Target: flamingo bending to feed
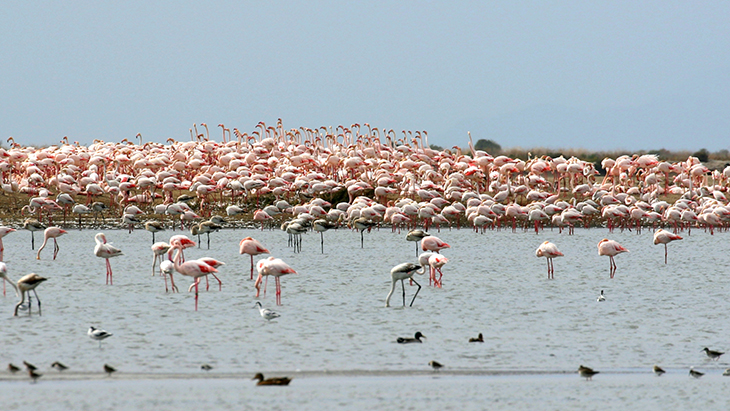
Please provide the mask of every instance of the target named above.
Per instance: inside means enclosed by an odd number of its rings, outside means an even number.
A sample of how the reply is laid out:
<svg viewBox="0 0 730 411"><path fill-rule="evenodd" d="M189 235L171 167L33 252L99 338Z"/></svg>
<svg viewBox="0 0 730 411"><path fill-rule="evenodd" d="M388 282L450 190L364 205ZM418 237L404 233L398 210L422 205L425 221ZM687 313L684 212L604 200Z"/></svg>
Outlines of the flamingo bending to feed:
<svg viewBox="0 0 730 411"><path fill-rule="evenodd" d="M390 291L386 298L385 307L389 307L390 299L394 292L397 281L401 281L403 292L403 305L405 308L405 294L404 279L411 279L418 287L418 289L414 295L410 305L412 305L421 287L416 281L412 279L414 273L417 273L421 268L421 266L410 263L403 263L396 266L391 269L391 277L392 283ZM424 274L422 272L418 274Z"/></svg>
<svg viewBox="0 0 730 411"><path fill-rule="evenodd" d="M0 263L0 279L2 279L3 283L3 296L7 295L6 294L6 289L5 282L9 283L15 290L16 292L16 297L18 294L18 289L16 285L7 277L7 267L5 263L1 262Z"/></svg>
<svg viewBox="0 0 730 411"><path fill-rule="evenodd" d="M122 255L122 251L109 243L108 244L104 233L97 233L95 236L96 245L94 250L94 254L98 257L106 259L106 284L111 285L113 284L112 275L112 271L109 259L117 256Z"/></svg>
<svg viewBox="0 0 730 411"><path fill-rule="evenodd" d="M558 250L557 246L549 241L545 241L540 245L536 251L536 257L545 257L547 261L548 279L554 279L554 271L553 258L560 257L564 256L564 254Z"/></svg>
<svg viewBox="0 0 730 411"><path fill-rule="evenodd" d="M437 253L430 256L428 261L431 271L431 278L435 287L442 288L442 282L441 280L443 275L441 269L447 262L448 264L448 258L440 254ZM439 276L438 281L435 276L436 272L438 272Z"/></svg>
<svg viewBox="0 0 730 411"><path fill-rule="evenodd" d="M160 271L164 278L165 282L166 292L168 292L167 279L168 274L171 280L171 286L172 292L178 292L178 289L174 283L173 275L174 269L174 265L172 261L168 260L165 260L160 263Z"/></svg>
<svg viewBox="0 0 730 411"><path fill-rule="evenodd" d="M4 246L3 245L2 238L6 236L8 234L16 231L15 229L8 227L0 227L0 261L3 261Z"/></svg>
<svg viewBox="0 0 730 411"><path fill-rule="evenodd" d="M614 256L624 252L630 251L622 246L617 242L613 240L603 239L597 244L599 256L609 256L610 260L610 278L614 278L615 273L617 267L614 260Z"/></svg>
<svg viewBox="0 0 730 411"><path fill-rule="evenodd" d="M49 239L52 238L54 243L54 249L53 260L55 260L57 256L59 249L56 238L68 232L58 227L47 227L44 232L44 241L37 253L37 259L40 260L40 254L47 244Z"/></svg>
<svg viewBox="0 0 730 411"><path fill-rule="evenodd" d="M175 270L180 274L192 277L196 280L193 285L195 286L195 310L197 311L198 306L199 288L198 290L200 276L201 277L208 275L208 274L217 272L218 270L212 266L200 260L192 260L182 263L181 262L181 254L184 247L179 239L171 241L172 250L176 250L176 253L172 261Z"/></svg>
<svg viewBox="0 0 730 411"><path fill-rule="evenodd" d="M239 242L240 248L239 250L240 254L246 254L250 255L251 264L250 279L253 280L253 273L254 267L253 256L263 254L269 254L269 250L264 247L260 242L256 240L251 237L246 237Z"/></svg>
<svg viewBox="0 0 730 411"><path fill-rule="evenodd" d="M260 291L260 283L265 275L267 278L264 287L264 294L266 293L266 289L268 278L270 275L275 277L276 291L276 304L280 306L281 304L281 292L280 277L287 274L296 274L298 273L282 260L272 256L257 263L258 276L254 284L257 291L256 296L258 298Z"/></svg>
<svg viewBox="0 0 730 411"><path fill-rule="evenodd" d="M21 300L15 305L14 316L18 316L18 310L25 301L25 296L27 293L29 302L28 307L28 313L31 314L31 298L29 293L32 289L36 297L39 311L39 315L42 315L41 308L41 302L35 290L35 288L47 279L34 273L32 273L20 278L17 283L17 288L20 292Z"/></svg>
<svg viewBox="0 0 730 411"><path fill-rule="evenodd" d="M152 274L154 277L155 271L155 267L159 258L160 263L164 261L163 256L168 252L171 247L170 245L164 242L155 242L151 247L153 254L153 259ZM160 265L160 269L162 272L162 268Z"/></svg>
<svg viewBox="0 0 730 411"><path fill-rule="evenodd" d="M654 245L663 244L665 249L665 264L667 264L667 244L673 241L678 240L684 239L680 236L671 232L661 229L660 229L654 233L653 242Z"/></svg>

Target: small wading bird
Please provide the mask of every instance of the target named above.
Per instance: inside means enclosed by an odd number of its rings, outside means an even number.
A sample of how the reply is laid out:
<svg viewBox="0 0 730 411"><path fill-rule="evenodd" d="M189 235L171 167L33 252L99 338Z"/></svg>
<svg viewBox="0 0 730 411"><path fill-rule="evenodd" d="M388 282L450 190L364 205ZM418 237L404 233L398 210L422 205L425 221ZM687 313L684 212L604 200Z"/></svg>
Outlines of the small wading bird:
<svg viewBox="0 0 730 411"><path fill-rule="evenodd" d="M667 264L667 244L673 241L678 240L684 239L678 235L662 229L660 229L654 233L653 242L654 245L663 244L665 249L665 264Z"/></svg>
<svg viewBox="0 0 730 411"><path fill-rule="evenodd" d="M43 374L38 373L34 370L28 370L29 375L32 380L34 383L37 382L37 379L43 376L41 375Z"/></svg>
<svg viewBox="0 0 730 411"><path fill-rule="evenodd" d="M418 288L410 304L411 307L421 288L420 284L413 280L413 274L418 272L421 268L421 266L410 263L403 263L396 266L391 269L391 279L392 283L390 291L386 298L385 307L389 307L390 300L394 292L397 281L401 281L403 293L403 305L405 308L405 292L404 279L410 279L415 283ZM423 272L419 273L423 275Z"/></svg>
<svg viewBox="0 0 730 411"><path fill-rule="evenodd" d="M440 363L436 361L431 361L427 364L430 365L436 372L444 366Z"/></svg>
<svg viewBox="0 0 730 411"><path fill-rule="evenodd" d="M613 240L603 239L597 244L599 256L609 256L610 260L610 278L614 278L617 267L614 260L614 256L624 252L630 251L622 246L617 242Z"/></svg>
<svg viewBox="0 0 730 411"><path fill-rule="evenodd" d="M469 339L469 341L470 343L475 342L484 342L482 333L479 333L477 337L475 338L473 337Z"/></svg>
<svg viewBox="0 0 730 411"><path fill-rule="evenodd" d="M689 371L689 374L690 376L698 379L704 375L704 373L694 370L692 366Z"/></svg>
<svg viewBox="0 0 730 411"><path fill-rule="evenodd" d="M586 378L587 381L592 379L593 376L599 373L599 371L594 371L593 369L580 365L578 371L581 377Z"/></svg>
<svg viewBox="0 0 730 411"><path fill-rule="evenodd" d="M269 321L276 318L280 317L281 316L277 313L266 308L263 308L260 302L257 301L254 307L252 308L258 308L261 316L266 320Z"/></svg>
<svg viewBox="0 0 730 411"><path fill-rule="evenodd" d="M396 341L397 343L401 344L418 343L422 343L421 338L426 338L420 331L415 333L414 338L402 337L398 337Z"/></svg>
<svg viewBox="0 0 730 411"><path fill-rule="evenodd" d="M208 371L212 370L214 368L208 364L204 364L202 365L201 366L201 370Z"/></svg>
<svg viewBox="0 0 730 411"><path fill-rule="evenodd" d="M59 371L60 372L67 370L68 368L67 366L57 361L53 363L52 363L51 367Z"/></svg>
<svg viewBox="0 0 730 411"><path fill-rule="evenodd" d="M95 340L99 341L99 348L101 348L102 343L102 339L103 340L113 335L112 333L108 333L107 331L95 328L96 327L91 326L88 331L87 333L89 337Z"/></svg>
<svg viewBox="0 0 730 411"><path fill-rule="evenodd" d="M29 218L24 221L23 228L31 232L31 238L32 250L35 250L34 243L34 232L43 230L47 227L35 219Z"/></svg>
<svg viewBox="0 0 730 411"><path fill-rule="evenodd" d="M716 360L716 361L725 353L723 352L715 351L708 349L710 348L705 347L702 351L704 351L710 359Z"/></svg>
<svg viewBox="0 0 730 411"><path fill-rule="evenodd" d="M109 377L110 376L115 372L117 371L114 367L107 365L109 364L104 364L103 368L105 373L107 373Z"/></svg>
<svg viewBox="0 0 730 411"><path fill-rule="evenodd" d="M554 279L554 273L553 258L562 257L563 253L559 251L556 245L548 241L546 241L540 245L536 251L536 257L545 257L547 261L547 273L548 279Z"/></svg>
<svg viewBox="0 0 730 411"><path fill-rule="evenodd" d="M7 369L8 367L8 371L12 373L16 373L16 372L20 371L20 368L11 363L9 363Z"/></svg>
<svg viewBox="0 0 730 411"><path fill-rule="evenodd" d="M109 243L108 244L104 233L98 233L95 237L96 245L94 250L94 254L98 257L106 259L106 285L113 285L112 272L109 260L111 258L122 255L122 251Z"/></svg>
<svg viewBox="0 0 730 411"><path fill-rule="evenodd" d="M656 364L653 368L653 372L658 376L660 376L666 372L666 371L662 369L662 368L657 365Z"/></svg>
<svg viewBox="0 0 730 411"><path fill-rule="evenodd" d="M27 362L28 361L23 361L23 363L25 366L27 370L36 370L37 368L36 366L32 364Z"/></svg>
<svg viewBox="0 0 730 411"><path fill-rule="evenodd" d="M605 296L604 295L604 290L601 290L600 294L597 299L597 302L602 302L606 300Z"/></svg>
<svg viewBox="0 0 730 411"><path fill-rule="evenodd" d="M290 383L292 379L286 377L282 377L265 379L262 373L257 373L251 380L258 380L256 386L261 386L280 385L278 386L287 385Z"/></svg>
<svg viewBox="0 0 730 411"><path fill-rule="evenodd" d="M41 308L41 302L35 290L35 288L47 279L40 276L34 273L31 273L19 279L17 283L17 288L20 292L21 299L15 307L14 316L18 316L18 309L22 306L25 301L25 295L28 294L28 314L31 315L31 302L30 291L33 291L36 298L39 312L39 315L42 315Z"/></svg>

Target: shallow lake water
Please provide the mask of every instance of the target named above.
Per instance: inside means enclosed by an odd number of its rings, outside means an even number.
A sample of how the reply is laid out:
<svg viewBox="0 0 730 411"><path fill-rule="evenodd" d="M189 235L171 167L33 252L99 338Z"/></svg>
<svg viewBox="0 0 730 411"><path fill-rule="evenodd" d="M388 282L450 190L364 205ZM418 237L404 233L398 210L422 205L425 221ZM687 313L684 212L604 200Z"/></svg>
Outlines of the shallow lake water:
<svg viewBox="0 0 730 411"><path fill-rule="evenodd" d="M210 256L227 263L220 270L222 292L213 278L208 292L201 286L198 312L194 311L194 295L186 291L192 280L176 275L180 293L165 293L163 277L151 275L151 234L145 231L104 230L108 239L126 255L112 259L114 286L105 285L105 261L93 255L95 229L73 230L58 239L60 252L55 262L48 247L37 261L30 247L30 232L20 230L5 237L5 261L13 281L32 271L49 279L37 289L44 315L38 316L34 301L33 315L11 316L17 300L11 288L0 302L0 364L33 362L44 375L37 384L30 384L27 376L0 372L0 395L12 394L11 410L54 398L57 409L69 408L62 404L84 404L77 409L124 408L162 409L202 407L276 409L338 407L481 409L488 407L547 409L579 408L600 400L614 404L643 404L642 409L665 409L667 404L722 405L730 378L722 376L727 360L710 361L702 351L703 346L722 351L729 349L728 294L728 234L696 231L669 245L669 264L664 264L664 247L652 245L652 231L610 233L605 229L576 229L574 236L548 229L542 232L501 230L478 234L466 229L431 231L453 247L442 252L450 260L443 270L443 288L429 287L427 276L415 276L422 287L412 307L403 307L400 283L387 309L383 305L390 286L390 268L401 262L416 262L415 245L388 228L365 233L361 249L359 233L344 229L324 233L324 255L316 232L303 235L301 254L287 247L287 235L278 230L227 229L211 235L211 248L186 249L186 259ZM282 306L276 308L273 278L265 298L255 299L249 257L238 253L238 242L249 235L257 239L299 273L282 277ZM598 256L596 245L603 238L615 239L631 251L617 256L618 273L610 280L608 258ZM566 256L555 260L555 280L546 279L546 260L534 257L535 248L545 240L555 243ZM257 372L295 377L288 388L256 387L249 379ZM90 324L115 334L100 345L85 334ZM253 307L258 300L282 316L267 323ZM601 370L591 383L584 381L574 372L580 364ZM423 344L397 345L396 337L412 337L417 330L426 336ZM690 366L708 373L698 381L686 376ZM118 373L107 379L101 370L105 362L118 368ZM671 372L657 379L650 371L655 363ZM72 367L63 374L49 368L54 360ZM427 364L437 359L446 368L435 374ZM157 234L158 242L180 232L169 230ZM407 304L418 287L406 284ZM481 331L485 343L467 343ZM595 301L601 290L606 294L606 302ZM215 367L209 372L200 371L201 363ZM36 248L43 236L36 234Z"/></svg>

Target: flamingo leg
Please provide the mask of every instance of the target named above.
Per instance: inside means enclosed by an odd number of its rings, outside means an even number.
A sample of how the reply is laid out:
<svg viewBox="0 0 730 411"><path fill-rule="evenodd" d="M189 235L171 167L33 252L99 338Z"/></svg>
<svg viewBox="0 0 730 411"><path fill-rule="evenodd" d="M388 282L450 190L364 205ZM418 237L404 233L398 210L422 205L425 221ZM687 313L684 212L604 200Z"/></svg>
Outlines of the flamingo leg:
<svg viewBox="0 0 730 411"><path fill-rule="evenodd" d="M32 243L31 241L32 246L32 250L34 250L34 233L35 232L31 231L32 239Z"/></svg>
<svg viewBox="0 0 730 411"><path fill-rule="evenodd" d="M55 238L54 239L54 253L53 260L55 260L57 256L59 249L60 249Z"/></svg>
<svg viewBox="0 0 730 411"><path fill-rule="evenodd" d="M665 252L665 266L667 263L667 244L664 244Z"/></svg>
<svg viewBox="0 0 730 411"><path fill-rule="evenodd" d="M207 275L205 276L206 282L206 291L209 291L209 283Z"/></svg>
<svg viewBox="0 0 730 411"><path fill-rule="evenodd" d="M34 294L37 300L37 303L39 312L39 316L42 315L41 306L41 302L39 298L35 289L33 289ZM30 312L30 293L29 295L29 314Z"/></svg>
<svg viewBox="0 0 730 411"><path fill-rule="evenodd" d="M405 281L401 280L402 287L403 305L405 308L405 291L404 282ZM411 282L413 281L411 277Z"/></svg>
<svg viewBox="0 0 730 411"><path fill-rule="evenodd" d="M411 308L421 288L420 284L418 283L414 280L413 282L418 286L418 288L410 304Z"/></svg>
<svg viewBox="0 0 730 411"><path fill-rule="evenodd" d="M321 242L321 251L322 255L324 253L323 238L323 232L320 232ZM0 261L2 259L1 255L0 257Z"/></svg>
<svg viewBox="0 0 730 411"><path fill-rule="evenodd" d="M170 277L171 287L172 292L179 292L178 288L177 287L174 283L173 275L174 274L170 273Z"/></svg>
<svg viewBox="0 0 730 411"><path fill-rule="evenodd" d="M167 277L168 276L164 273L163 272L163 276L165 283L166 293L168 292Z"/></svg>
<svg viewBox="0 0 730 411"><path fill-rule="evenodd" d="M195 286L195 311L199 310L198 309L198 303L199 289L198 291L199 278L197 278L194 284Z"/></svg>
<svg viewBox="0 0 730 411"><path fill-rule="evenodd" d="M276 289L276 304L279 306L281 306L281 294L280 277L276 276L278 277L275 277Z"/></svg>
<svg viewBox="0 0 730 411"><path fill-rule="evenodd" d="M364 248L364 230L361 230L361 248Z"/></svg>
<svg viewBox="0 0 730 411"><path fill-rule="evenodd" d="M251 264L250 279L253 280L253 272L254 268L253 255L250 255Z"/></svg>

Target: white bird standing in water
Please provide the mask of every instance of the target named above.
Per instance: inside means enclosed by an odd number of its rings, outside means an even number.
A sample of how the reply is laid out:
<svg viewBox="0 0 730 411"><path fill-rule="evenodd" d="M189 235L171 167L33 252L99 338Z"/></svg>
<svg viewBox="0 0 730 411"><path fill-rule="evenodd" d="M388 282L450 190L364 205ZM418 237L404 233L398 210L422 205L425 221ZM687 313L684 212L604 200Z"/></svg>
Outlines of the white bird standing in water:
<svg viewBox="0 0 730 411"><path fill-rule="evenodd" d="M260 314L265 320L269 321L276 318L280 317L281 316L277 313L268 309L263 307L260 302L256 302L255 307L259 309Z"/></svg>
<svg viewBox="0 0 730 411"><path fill-rule="evenodd" d="M601 292L597 299L597 302L602 302L606 300L605 295L604 297L604 292L602 289Z"/></svg>
<svg viewBox="0 0 730 411"><path fill-rule="evenodd" d="M95 328L96 327L91 326L88 331L87 333L89 337L95 340L99 341L99 348L101 348L101 341L113 335L112 333L108 333L107 331Z"/></svg>

